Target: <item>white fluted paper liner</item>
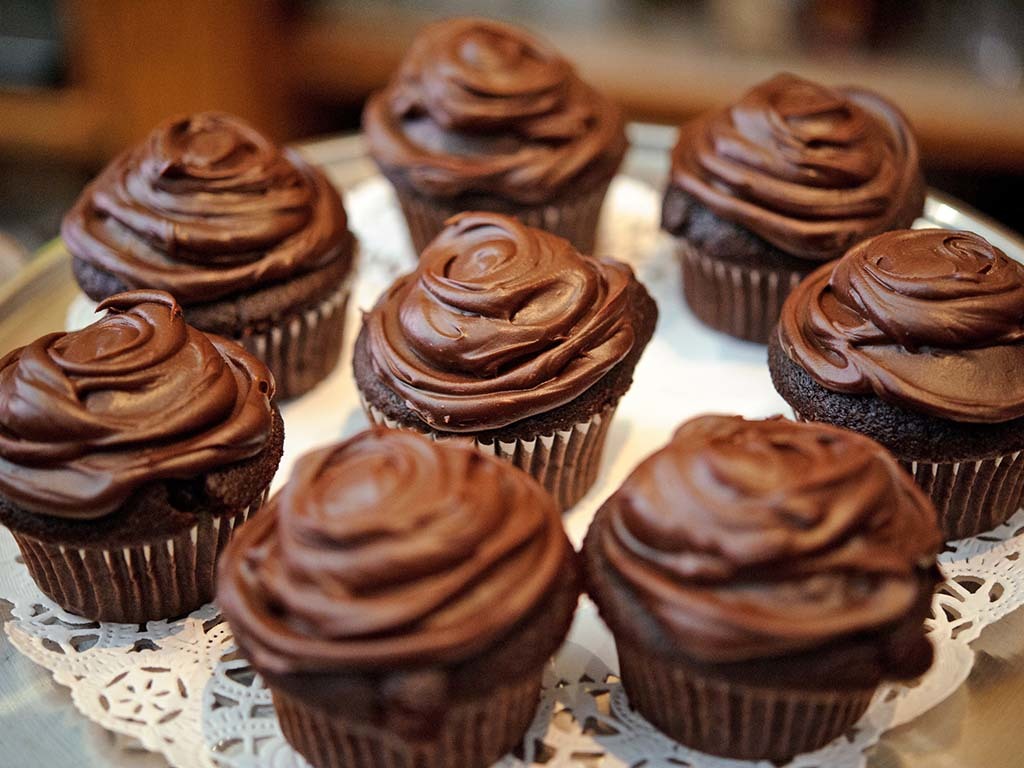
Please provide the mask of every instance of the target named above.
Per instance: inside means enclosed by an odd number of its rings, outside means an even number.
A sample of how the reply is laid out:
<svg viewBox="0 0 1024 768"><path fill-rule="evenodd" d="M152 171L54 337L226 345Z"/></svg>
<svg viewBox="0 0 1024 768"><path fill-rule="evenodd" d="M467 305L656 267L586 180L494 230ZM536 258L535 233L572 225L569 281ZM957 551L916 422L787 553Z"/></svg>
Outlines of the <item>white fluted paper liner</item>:
<svg viewBox="0 0 1024 768"><path fill-rule="evenodd" d="M535 674L501 687L487 695L455 706L440 719L430 741L412 741L401 738L392 732L363 723L346 721L283 691L274 691L273 698L284 736L292 746L318 768L462 768L493 763L518 744L530 723L537 708L541 685L540 674Z"/></svg>
<svg viewBox="0 0 1024 768"><path fill-rule="evenodd" d="M278 400L294 398L308 391L326 377L338 362L341 353L346 311L351 283L351 277L328 297L312 307L287 315L275 324L237 339L247 350L264 362L274 375Z"/></svg>
<svg viewBox="0 0 1024 768"><path fill-rule="evenodd" d="M284 740L267 688L236 653L227 625L217 622L216 608L208 604L181 622L151 622L145 627L92 623L60 610L34 586L9 535L0 529L0 594L13 604L5 629L13 645L69 688L75 706L91 720L164 755L172 765L235 768L299 768L305 764ZM762 347L708 331L684 306L679 292L681 267L672 238L658 231L659 192L639 182L621 177L611 186L599 234L600 250L631 263L660 306L658 329L635 372L633 386L619 403L595 486L563 519L571 539L578 545L595 510L641 459L665 442L679 422L698 413L715 412L760 417L789 411L787 404L774 392ZM631 710L620 683L614 644L591 603L584 598L569 639L545 673L541 704L522 746L522 759L506 755L498 764L502 768L542 765L546 768L578 768L581 753L605 768L624 768L641 764L648 768L732 768L752 764L718 759L679 746ZM930 627L938 660L916 686L883 688L847 736L792 762L790 768L865 768L867 752L887 729L909 722L942 701L964 683L973 665L972 642L988 627L1024 603L1024 513L984 536L955 542L940 558L948 582L935 601ZM346 195L346 206L363 254L346 325L350 339L359 329L356 309L367 309L396 276L416 264L391 184L376 177ZM341 363L322 385L282 408L288 437L277 484L285 480L296 455L366 427L349 364ZM109 763L117 758L105 750L93 762ZM1018 258L1023 254L1004 239L1005 250ZM983 222L969 225L987 236Z"/></svg>
<svg viewBox="0 0 1024 768"><path fill-rule="evenodd" d="M548 231L567 239L582 253L593 254L600 212L609 184L603 183L594 189L577 195L573 199L553 204L521 207L515 211L514 216L527 225ZM398 189L397 195L415 251L420 254L440 232L449 218L466 210L441 199L437 200L428 199L410 190Z"/></svg>
<svg viewBox="0 0 1024 768"><path fill-rule="evenodd" d="M258 502L242 509L217 515L206 515L190 529L172 537L139 545L111 549L95 546L71 547L44 541L27 534L13 533L26 567L40 590L70 613L87 616L110 622L138 624L150 620L180 617L212 599L215 589L216 561L236 529L261 507L267 497L265 493Z"/></svg>
<svg viewBox="0 0 1024 768"><path fill-rule="evenodd" d="M1024 458L1019 450L992 458L951 462L899 461L931 499L936 508L945 539L960 539L986 532L1005 522L1021 507L1021 500L1024 489ZM794 410L794 417L799 421L810 421Z"/></svg>
<svg viewBox="0 0 1024 768"><path fill-rule="evenodd" d="M527 439L484 442L469 436L429 431L420 432L433 440L456 440L470 444L481 452L501 458L520 468L538 480L555 498L561 509L568 509L584 496L595 482L608 432L615 410L614 406L596 413L586 421L575 424L571 429L561 430ZM406 428L370 404L361 396L363 407L371 423L391 429Z"/></svg>
<svg viewBox="0 0 1024 768"><path fill-rule="evenodd" d="M766 343L778 319L785 299L799 283L806 273L783 269L775 269L733 264L702 253L681 237L675 244L683 269L683 291L689 307L701 321L713 328L740 339Z"/></svg>
<svg viewBox="0 0 1024 768"><path fill-rule="evenodd" d="M642 648L620 640L617 646L623 684L634 707L652 722L684 743L711 753L780 761L799 753L813 751L842 735L862 717L875 693L874 689L806 691L750 685L712 677L694 667L646 653Z"/></svg>
<svg viewBox="0 0 1024 768"><path fill-rule="evenodd" d="M956 462L900 462L931 497L936 506L946 539L958 539L988 531L1007 520L1021 505L1021 496L1024 489L1024 461L1020 450L990 459Z"/></svg>

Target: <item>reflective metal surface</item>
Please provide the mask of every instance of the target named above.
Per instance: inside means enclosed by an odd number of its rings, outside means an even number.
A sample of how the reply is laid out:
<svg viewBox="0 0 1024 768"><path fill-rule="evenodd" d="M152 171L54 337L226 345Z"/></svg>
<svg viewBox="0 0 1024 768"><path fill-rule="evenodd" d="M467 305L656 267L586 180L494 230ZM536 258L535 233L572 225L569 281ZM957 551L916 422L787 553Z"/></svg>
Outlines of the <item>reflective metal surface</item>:
<svg viewBox="0 0 1024 768"><path fill-rule="evenodd" d="M973 646L978 656L970 678L951 698L914 722L886 735L870 757L869 768L903 768L911 765L932 768L1018 768L1024 765L1024 611L1019 611L987 629ZM0 768L90 768L97 765L151 768L167 765L161 758L138 750L77 714L66 689L53 682L49 673L20 656L0 632ZM0 286L0 353L64 326L65 311L76 291L67 254L55 243L42 251L19 275ZM311 142L302 148L311 160L324 166L341 187L349 187L375 172L359 136ZM624 171L661 187L667 170L667 150L674 138L673 130L651 126L631 126L632 147ZM1024 240L939 194L929 197L928 217L953 227L974 229L1008 251L1024 252ZM0 599L0 623L7 618L9 607Z"/></svg>

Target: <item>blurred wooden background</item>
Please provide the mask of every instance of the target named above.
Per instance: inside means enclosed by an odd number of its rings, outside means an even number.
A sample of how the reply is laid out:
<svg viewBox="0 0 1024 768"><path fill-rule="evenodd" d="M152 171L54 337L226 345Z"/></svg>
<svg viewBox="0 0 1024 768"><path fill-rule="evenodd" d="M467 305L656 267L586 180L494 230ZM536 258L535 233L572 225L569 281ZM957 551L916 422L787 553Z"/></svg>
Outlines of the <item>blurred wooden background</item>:
<svg viewBox="0 0 1024 768"><path fill-rule="evenodd" d="M908 0L898 3L867 0L484 0L472 3L435 0L0 0L0 225L26 241L16 220L31 213L31 199L42 196L56 211L106 159L171 113L213 108L240 113L280 141L357 127L364 97L384 83L419 25L442 16L473 13L517 21L549 39L574 61L585 77L620 101L632 119L673 123L732 99L750 85L782 69L831 83L857 83L885 92L909 114L921 140L930 181L1021 229L1024 224L1024 4L1017 0ZM57 214L51 211L31 231L46 234Z"/></svg>

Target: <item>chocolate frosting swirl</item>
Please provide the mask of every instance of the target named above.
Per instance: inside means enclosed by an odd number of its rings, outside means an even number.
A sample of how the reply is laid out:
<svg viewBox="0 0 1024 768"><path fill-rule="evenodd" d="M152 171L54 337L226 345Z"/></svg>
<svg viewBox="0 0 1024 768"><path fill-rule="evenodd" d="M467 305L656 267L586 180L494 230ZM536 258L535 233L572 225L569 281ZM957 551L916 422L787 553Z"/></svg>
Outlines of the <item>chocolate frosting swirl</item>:
<svg viewBox="0 0 1024 768"><path fill-rule="evenodd" d="M668 445L643 462L606 505L611 514L598 542L611 569L631 587L688 656L715 664L778 656L811 649L852 634L893 625L905 617L932 583L921 575L931 571L941 542L933 506L887 452L864 436L820 424L800 424L780 419L750 422L739 417L703 416L681 426Z"/></svg>
<svg viewBox="0 0 1024 768"><path fill-rule="evenodd" d="M0 358L0 494L26 510L68 519L95 519L116 510L140 485L161 479L188 478L256 455L264 448L272 428L273 379L266 367L237 344L204 334L186 325L180 308L169 294L152 290L117 294L98 306L108 314L82 331L49 334Z"/></svg>
<svg viewBox="0 0 1024 768"><path fill-rule="evenodd" d="M977 234L961 231L931 229L893 231L871 238L852 249L842 259L811 274L785 303L779 325L779 338L787 355L827 389L853 394L873 394L897 405L954 421L996 423L1024 416L1024 382L1018 373L1024 368L1024 267Z"/></svg>
<svg viewBox="0 0 1024 768"><path fill-rule="evenodd" d="M362 433L343 443L312 452L299 460L291 478L262 515L245 526L221 560L218 600L243 648L260 668L280 673L425 665L466 660L499 640L549 594L570 551L554 500L528 475L469 447L435 443L412 432L379 430Z"/></svg>
<svg viewBox="0 0 1024 768"><path fill-rule="evenodd" d="M622 117L615 106L581 81L569 63L548 46L517 27L485 19L465 18L436 22L421 29L389 86L369 100L363 121L372 154L386 172L399 169L404 180L425 195L453 197L466 193L494 193L519 203L536 204L553 198L589 173L608 179L617 169L627 146Z"/></svg>
<svg viewBox="0 0 1024 768"><path fill-rule="evenodd" d="M374 372L428 425L446 432L467 432L495 429L563 405L586 391L628 354L636 338L628 303L628 289L635 279L629 266L609 259L597 259L580 255L566 240L498 214L467 213L454 217L422 255L417 271L398 279L364 318L365 331Z"/></svg>
<svg viewBox="0 0 1024 768"><path fill-rule="evenodd" d="M185 305L207 302L269 285L322 267L339 258L351 259L352 244L341 199L326 177L289 150L280 150L243 120L221 113L200 113L171 119L155 129L144 142L120 155L88 186L62 223L62 238L72 254L92 266L112 274L129 287L167 290Z"/></svg>
<svg viewBox="0 0 1024 768"><path fill-rule="evenodd" d="M684 124L672 157L672 182L724 219L738 223L786 253L814 261L825 261L838 257L858 240L897 226L907 226L923 210L924 190L916 142L902 113L877 94L852 88L830 89L788 74L781 74L751 89L736 105ZM672 232L682 225L680 221L664 222Z"/></svg>

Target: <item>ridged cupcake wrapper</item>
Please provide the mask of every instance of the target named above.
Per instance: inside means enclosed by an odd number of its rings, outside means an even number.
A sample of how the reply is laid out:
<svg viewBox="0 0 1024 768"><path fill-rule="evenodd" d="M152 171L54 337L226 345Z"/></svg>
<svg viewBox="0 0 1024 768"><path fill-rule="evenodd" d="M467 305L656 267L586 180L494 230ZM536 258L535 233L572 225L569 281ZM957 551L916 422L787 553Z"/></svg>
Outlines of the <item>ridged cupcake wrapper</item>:
<svg viewBox="0 0 1024 768"><path fill-rule="evenodd" d="M457 435L432 431L421 431L432 440L451 440L464 442L472 445L482 452L507 460L537 479L554 497L562 509L567 509L575 504L594 484L598 473L608 432L616 405L594 414L588 421L578 423L568 430L559 430L551 434L510 441L482 442L469 435ZM409 428L388 417L360 395L364 409L372 424L393 429Z"/></svg>
<svg viewBox="0 0 1024 768"><path fill-rule="evenodd" d="M632 707L655 726L680 743L703 752L743 760L770 760L781 763L798 754L816 750L846 732L867 710L875 689L857 689L842 691L820 691L751 686L709 676L688 665L647 654L638 648L617 641L622 681Z"/></svg>
<svg viewBox="0 0 1024 768"><path fill-rule="evenodd" d="M233 513L206 515L192 528L172 538L142 545L111 549L99 547L72 547L46 542L12 530L30 574L41 591L68 612L98 621L140 624L148 621L183 616L213 599L215 588L216 561L237 528L261 507L267 497L265 493L260 501Z"/></svg>
<svg viewBox="0 0 1024 768"><path fill-rule="evenodd" d="M807 273L783 269L771 269L737 265L710 257L702 253L682 238L676 240L676 251L682 265L684 295L689 307L702 323L734 337L760 343L767 343L787 297Z"/></svg>
<svg viewBox="0 0 1024 768"><path fill-rule="evenodd" d="M583 254L593 254L601 208L610 183L610 180L592 190L556 204L517 208L514 215L525 224L551 232L567 239ZM431 200L398 185L396 191L416 253L420 254L442 229L446 220L466 209Z"/></svg>
<svg viewBox="0 0 1024 768"><path fill-rule="evenodd" d="M263 361L274 375L278 400L285 400L304 394L325 378L335 368L341 353L347 303L349 297L351 281L347 279L338 290L315 306L283 317L265 330L247 333L236 339L251 353Z"/></svg>
<svg viewBox="0 0 1024 768"><path fill-rule="evenodd" d="M904 461L900 462L916 481L931 497L938 511L939 521L947 540L955 540L989 531L1005 522L1021 507L1021 496L1024 489L1024 461L1021 450L990 459L941 463Z"/></svg>
<svg viewBox="0 0 1024 768"><path fill-rule="evenodd" d="M901 464L931 498L937 510L939 522L946 540L957 540L992 530L1008 520L1020 508L1024 486L1024 451L1015 451L994 458L953 462L935 462L900 460ZM794 417L799 421L809 421L795 410Z"/></svg>
<svg viewBox="0 0 1024 768"><path fill-rule="evenodd" d="M364 723L349 721L279 690L273 690L273 701L285 739L316 768L484 768L491 765L520 743L535 714L542 684L537 673L521 683L488 691L479 699L453 707L438 722L430 740L409 740L387 730Z"/></svg>

